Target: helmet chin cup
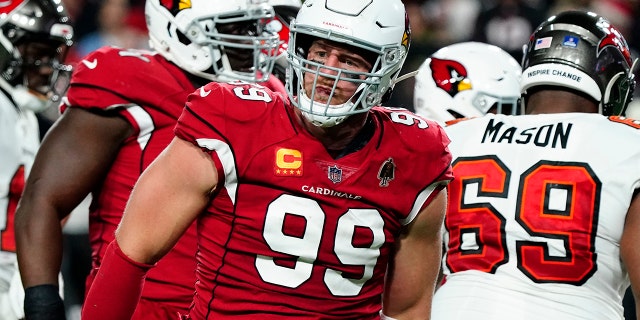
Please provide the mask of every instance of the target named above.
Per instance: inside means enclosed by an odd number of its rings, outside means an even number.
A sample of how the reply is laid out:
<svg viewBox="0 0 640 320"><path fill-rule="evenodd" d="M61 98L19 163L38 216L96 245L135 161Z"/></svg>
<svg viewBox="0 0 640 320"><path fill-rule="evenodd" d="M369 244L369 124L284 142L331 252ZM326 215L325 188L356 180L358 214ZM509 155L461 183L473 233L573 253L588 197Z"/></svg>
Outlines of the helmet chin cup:
<svg viewBox="0 0 640 320"><path fill-rule="evenodd" d="M349 113L348 111L353 107L353 104L347 103L336 105L331 105L328 103L319 103L311 100L305 93L301 93L297 102L295 102L305 118L315 126L326 128L335 126L343 122L348 117Z"/></svg>
<svg viewBox="0 0 640 320"><path fill-rule="evenodd" d="M325 117L312 114L302 111L302 115L312 124L317 127L326 128L332 127L337 125L345 121L347 117Z"/></svg>

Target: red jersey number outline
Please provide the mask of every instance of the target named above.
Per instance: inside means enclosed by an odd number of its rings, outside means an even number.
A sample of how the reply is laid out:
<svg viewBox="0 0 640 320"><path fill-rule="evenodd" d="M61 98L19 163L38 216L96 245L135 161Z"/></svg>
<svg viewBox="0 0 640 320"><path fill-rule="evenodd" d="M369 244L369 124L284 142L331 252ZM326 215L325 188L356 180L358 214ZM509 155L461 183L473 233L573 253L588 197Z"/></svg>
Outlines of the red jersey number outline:
<svg viewBox="0 0 640 320"><path fill-rule="evenodd" d="M0 251L16 253L16 248L14 222L15 214L18 202L24 189L25 183L25 170L24 165L20 165L12 177L9 185L8 202L7 207L5 211L6 215L5 217L0 217Z"/></svg>
<svg viewBox="0 0 640 320"><path fill-rule="evenodd" d="M587 281L597 270L595 248L600 196L601 182L586 163L539 161L520 175L516 211L513 218L532 237L553 239L563 241L566 254L562 257L550 255L546 242L527 240L516 240L516 256L518 269L535 283L562 283L580 285ZM444 225L450 234L446 262L448 268L453 272L476 270L493 273L510 258L506 249L507 235L505 231L505 215L497 211L489 202L468 204L463 201L468 184L478 183L478 196L494 198L507 198L511 171L495 156L457 158L452 167L456 177L449 185L449 206ZM553 190L565 190L567 197L566 210L554 210L549 207L549 198ZM469 236L475 237L476 247L469 249L462 242Z"/></svg>

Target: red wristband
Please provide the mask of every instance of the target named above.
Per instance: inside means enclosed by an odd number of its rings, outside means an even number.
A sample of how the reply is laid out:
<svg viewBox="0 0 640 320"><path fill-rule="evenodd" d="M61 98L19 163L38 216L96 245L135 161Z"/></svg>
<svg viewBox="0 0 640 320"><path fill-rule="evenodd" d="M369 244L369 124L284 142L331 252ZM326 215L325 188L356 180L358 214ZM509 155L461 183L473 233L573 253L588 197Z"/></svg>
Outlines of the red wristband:
<svg viewBox="0 0 640 320"><path fill-rule="evenodd" d="M129 258L123 253L114 239L108 247L104 257L102 263L90 288L84 303L82 313L82 319L95 320L130 319L134 312L140 298L146 273L154 265L149 265L137 262Z"/></svg>

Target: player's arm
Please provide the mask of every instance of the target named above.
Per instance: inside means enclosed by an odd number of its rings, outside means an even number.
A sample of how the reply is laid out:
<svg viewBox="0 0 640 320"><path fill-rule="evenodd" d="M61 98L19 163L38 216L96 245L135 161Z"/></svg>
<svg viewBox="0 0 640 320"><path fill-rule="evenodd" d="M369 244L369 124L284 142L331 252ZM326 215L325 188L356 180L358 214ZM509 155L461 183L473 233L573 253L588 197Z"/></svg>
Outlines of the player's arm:
<svg viewBox="0 0 640 320"><path fill-rule="evenodd" d="M640 233L640 195L637 191L629 207L622 236L620 246L622 260L627 270L628 270L633 294L635 302L636 315L639 320L640 318Z"/></svg>
<svg viewBox="0 0 640 320"><path fill-rule="evenodd" d="M93 187L99 183L109 168L122 142L133 130L125 120L114 114L95 114L82 109L71 108L65 112L48 132L37 154L16 213L15 222L17 253L22 282L26 290L25 301L25 311L28 319L40 319L39 315L52 320L46 314L64 312L62 302L58 294L58 276L61 267L62 253L62 231L61 222L87 195Z"/></svg>
<svg viewBox="0 0 640 320"><path fill-rule="evenodd" d="M89 291L83 307L82 318L95 320L108 319L129 319L139 299L145 275L148 269L170 250L189 226L207 206L218 179L216 168L210 156L191 143L175 137L170 144L143 173L134 188L117 231L115 241L110 244L97 276Z"/></svg>
<svg viewBox="0 0 640 320"><path fill-rule="evenodd" d="M397 319L429 319L431 310L431 304L440 267L442 247L441 229L446 209L446 189L442 189L435 197L429 205L422 210L400 237L397 245L395 255L390 263L383 299L383 313L387 316Z"/></svg>

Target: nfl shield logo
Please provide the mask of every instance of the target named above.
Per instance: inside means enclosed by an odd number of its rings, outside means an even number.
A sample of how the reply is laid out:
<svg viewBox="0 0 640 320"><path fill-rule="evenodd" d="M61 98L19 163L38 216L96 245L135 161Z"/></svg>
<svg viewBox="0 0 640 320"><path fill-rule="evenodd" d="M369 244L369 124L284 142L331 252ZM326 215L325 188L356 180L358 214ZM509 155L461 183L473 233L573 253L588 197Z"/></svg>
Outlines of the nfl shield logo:
<svg viewBox="0 0 640 320"><path fill-rule="evenodd" d="M342 170L340 169L335 165L333 166L328 168L328 178L335 184L341 182L342 178Z"/></svg>

